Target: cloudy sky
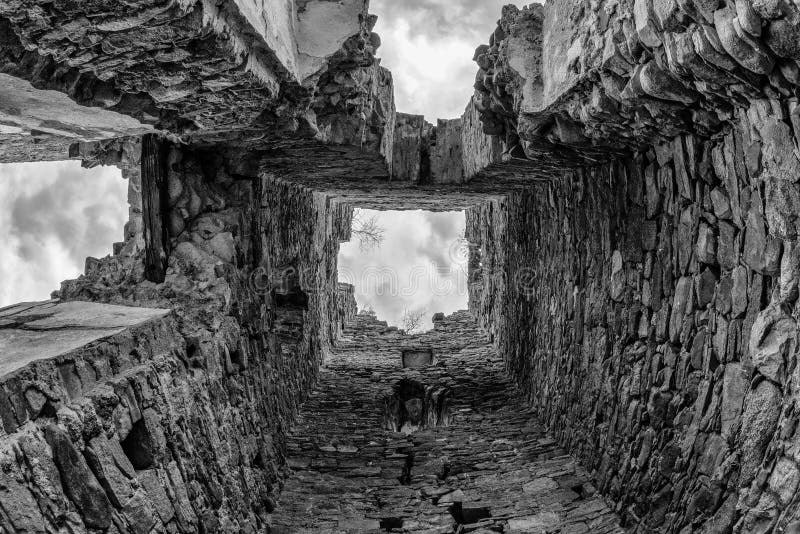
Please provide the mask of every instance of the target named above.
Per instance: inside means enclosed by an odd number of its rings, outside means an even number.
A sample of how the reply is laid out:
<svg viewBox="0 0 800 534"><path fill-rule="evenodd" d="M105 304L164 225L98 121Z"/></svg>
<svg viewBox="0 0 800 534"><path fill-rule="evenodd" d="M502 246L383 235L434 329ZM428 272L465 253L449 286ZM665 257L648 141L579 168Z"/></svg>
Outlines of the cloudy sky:
<svg viewBox="0 0 800 534"><path fill-rule="evenodd" d="M127 182L122 180L119 169L112 167L103 167L90 170L82 169L79 162L0 164L0 227L4 234L0 240L0 307L24 301L49 299L50 293L60 287L60 282L82 274L86 256L102 257L110 254L113 242L122 241L124 224L127 219Z"/></svg>
<svg viewBox="0 0 800 534"><path fill-rule="evenodd" d="M404 311L424 311L424 330L432 328L431 316L437 312L449 313L467 308L467 253L460 238L463 234L465 221L463 212L436 213L420 211L403 211L375 212L364 209L362 219L376 214L380 225L385 231L383 243L378 247L363 251L357 238L341 246L339 258L339 280L355 285L357 302L360 309L372 307L379 318L399 327Z"/></svg>
<svg viewBox="0 0 800 534"><path fill-rule="evenodd" d="M462 114L473 92L472 88L478 67L472 60L475 50L480 44L487 43L500 17L502 6L512 3L508 0L460 0L456 2L449 0L370 0L370 12L379 16L375 31L383 38L379 53L383 65L393 72L398 111L425 115L428 121L435 123L436 118L456 118Z"/></svg>

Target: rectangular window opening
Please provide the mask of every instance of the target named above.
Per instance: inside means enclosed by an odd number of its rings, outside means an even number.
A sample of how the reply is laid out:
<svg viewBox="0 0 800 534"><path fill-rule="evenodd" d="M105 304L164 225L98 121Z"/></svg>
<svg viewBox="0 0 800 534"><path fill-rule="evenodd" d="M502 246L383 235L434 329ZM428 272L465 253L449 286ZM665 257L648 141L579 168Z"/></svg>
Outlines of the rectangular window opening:
<svg viewBox="0 0 800 534"><path fill-rule="evenodd" d="M353 285L359 313L373 315L407 334L418 334L433 329L432 317L438 313L450 314L468 308L468 283L469 247L465 238L465 211L383 211L355 208L353 213L350 240L341 245L338 260L338 282Z"/></svg>

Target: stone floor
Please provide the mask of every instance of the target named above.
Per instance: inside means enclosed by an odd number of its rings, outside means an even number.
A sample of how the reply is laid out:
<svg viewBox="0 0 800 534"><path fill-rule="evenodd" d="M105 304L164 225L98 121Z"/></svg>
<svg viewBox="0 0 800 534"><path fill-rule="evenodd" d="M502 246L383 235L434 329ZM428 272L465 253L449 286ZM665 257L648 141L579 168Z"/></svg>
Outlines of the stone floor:
<svg viewBox="0 0 800 534"><path fill-rule="evenodd" d="M328 362L317 389L305 405L289 439L290 473L272 520L274 533L426 532L431 533L472 532L603 534L621 532L618 520L596 493L585 472L552 440L518 396L491 344L476 328L467 312L460 312L436 323L436 330L417 336L405 336L369 316L360 316L345 331L344 338ZM401 351L410 348L432 350L435 360L432 366L403 370ZM409 434L415 423L424 427ZM405 423L405 432L396 430Z"/></svg>

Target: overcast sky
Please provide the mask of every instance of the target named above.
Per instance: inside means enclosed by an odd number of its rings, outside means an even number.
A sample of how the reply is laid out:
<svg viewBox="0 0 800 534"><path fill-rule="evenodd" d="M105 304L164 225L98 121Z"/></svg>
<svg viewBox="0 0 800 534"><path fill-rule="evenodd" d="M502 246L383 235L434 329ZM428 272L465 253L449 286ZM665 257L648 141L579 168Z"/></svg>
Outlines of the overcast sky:
<svg viewBox="0 0 800 534"><path fill-rule="evenodd" d="M362 250L357 239L342 245L339 257L339 280L355 285L357 302L360 309L372 307L379 318L399 327L404 311L425 311L424 324L426 330L432 328L431 316L437 312L451 313L467 308L467 254L460 237L464 234L465 218L463 212L438 213L419 211L399 211L377 212L364 210L364 218L377 214L380 225L385 231L383 244L371 250Z"/></svg>
<svg viewBox="0 0 800 534"><path fill-rule="evenodd" d="M390 69L394 76L397 111L425 115L428 121L435 124L437 118L455 118L461 116L473 92L473 86L478 67L472 60L476 47L488 42L490 34L494 31L503 6L514 2L502 0L370 0L370 12L379 16L375 30L383 40L378 54L382 59L382 65ZM531 2L516 4L521 7Z"/></svg>
<svg viewBox="0 0 800 534"><path fill-rule="evenodd" d="M116 167L102 167L89 170L82 169L78 161L47 163L0 164L0 226L4 234L0 241L0 307L24 301L49 299L51 292L59 288L61 281L76 277L83 273L86 256L103 257L111 253L113 243L122 240L124 224L127 220L127 184Z"/></svg>

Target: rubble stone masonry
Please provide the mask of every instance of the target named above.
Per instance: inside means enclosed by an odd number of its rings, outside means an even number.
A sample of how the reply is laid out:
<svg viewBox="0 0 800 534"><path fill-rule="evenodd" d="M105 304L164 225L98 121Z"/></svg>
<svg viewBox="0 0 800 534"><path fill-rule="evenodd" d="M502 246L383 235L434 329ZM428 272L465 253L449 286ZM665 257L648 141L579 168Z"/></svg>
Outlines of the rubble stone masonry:
<svg viewBox="0 0 800 534"><path fill-rule="evenodd" d="M273 519L273 533L364 532L420 532L448 534L455 531L525 533L537 532L620 533L616 517L606 506L582 468L551 439L516 390L497 353L466 310L436 320L434 331L409 336L369 315L360 314L349 323L288 439L288 476ZM403 368L403 349L429 350L434 361L411 368Z"/></svg>
<svg viewBox="0 0 800 534"><path fill-rule="evenodd" d="M670 533L800 533L800 385L797 324L800 275L800 5L794 0L568 0L505 8L488 44L477 47L475 92L462 117L428 124L423 117L396 113L391 75L373 56L380 42L365 0L263 2L10 0L0 7L0 162L75 158L87 165L118 165L129 182L130 220L111 257L87 259L85 274L63 284L48 303L24 303L0 311L0 533L381 532ZM338 284L337 256L356 208L466 210L471 310L442 319L431 333L408 337L355 310L352 287Z"/></svg>
<svg viewBox="0 0 800 534"><path fill-rule="evenodd" d="M522 194L509 197L504 211L469 211L475 249L472 300L533 405L562 442L594 472L599 488L613 499L628 525L641 532L793 532L798 520L795 497L800 479L797 460L797 329L795 308L798 296L797 219L797 140L788 117L777 102L757 101L739 115L737 127L710 142L683 135L626 161L569 173ZM504 229L504 240L494 238L498 228Z"/></svg>

